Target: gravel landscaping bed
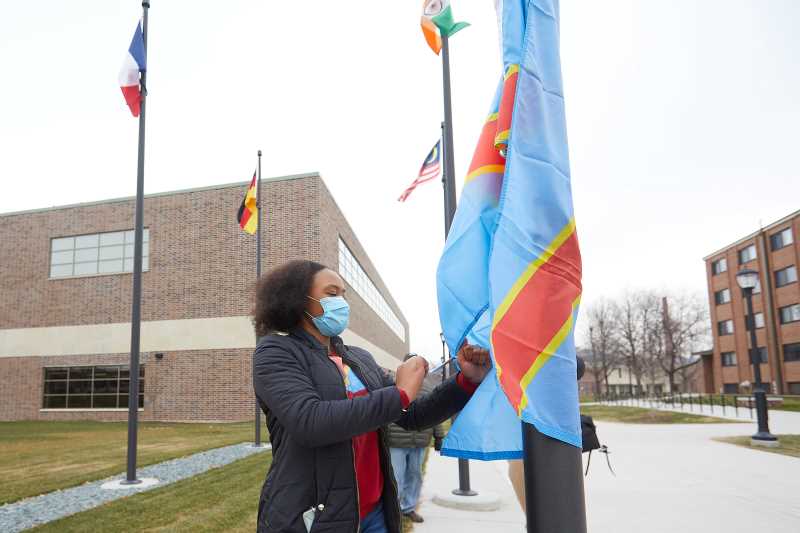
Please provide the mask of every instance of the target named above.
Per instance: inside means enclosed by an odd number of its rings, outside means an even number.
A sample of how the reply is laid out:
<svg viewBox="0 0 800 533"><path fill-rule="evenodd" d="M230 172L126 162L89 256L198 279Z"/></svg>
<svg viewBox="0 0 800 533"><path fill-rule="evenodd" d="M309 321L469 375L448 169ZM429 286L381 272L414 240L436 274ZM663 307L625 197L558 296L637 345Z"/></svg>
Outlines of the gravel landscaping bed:
<svg viewBox="0 0 800 533"><path fill-rule="evenodd" d="M270 447L256 448L247 442L207 451L145 467L137 471L137 478L156 478L159 482L152 486L110 490L100 488L106 482L124 478L122 474L68 489L55 491L9 504L0 507L0 530L4 533L14 533L76 513L96 507L110 501L170 484L225 465L253 454L265 451Z"/></svg>

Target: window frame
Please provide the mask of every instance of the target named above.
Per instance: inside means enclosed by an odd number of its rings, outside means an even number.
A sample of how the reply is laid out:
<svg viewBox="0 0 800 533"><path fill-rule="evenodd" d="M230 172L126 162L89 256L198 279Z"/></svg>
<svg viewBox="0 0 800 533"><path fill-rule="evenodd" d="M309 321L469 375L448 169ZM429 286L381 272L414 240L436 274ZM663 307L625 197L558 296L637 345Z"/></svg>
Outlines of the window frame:
<svg viewBox="0 0 800 533"><path fill-rule="evenodd" d="M737 256L739 265L743 265L752 261L756 260L758 257L757 250L755 244L751 244L741 249L737 250ZM751 250L753 255L749 259L743 260L743 256L744 252L748 251Z"/></svg>
<svg viewBox="0 0 800 533"><path fill-rule="evenodd" d="M82 365L48 366L42 368L42 382L41 405L40 410L62 412L77 411L123 411L128 410L128 399L130 388L130 379L129 364L102 364L100 365ZM141 364L139 375L139 403L138 410L144 410L145 364ZM114 398L114 406L95 407L95 397L99 399L107 399ZM114 382L115 392L106 392L98 386ZM49 371L51 376L59 372L63 372L63 378L53 377L48 378ZM116 377L109 377L108 371L112 369L116 371ZM80 404L88 397L88 406ZM63 399L63 406L58 405L58 398ZM63 390L63 392L48 392L55 389ZM63 388L51 386L63 384ZM69 398L75 398L75 403L71 402ZM87 372L92 377L86 378ZM102 392L96 392L99 387ZM126 384L125 391L122 384ZM76 377L71 377L74 372ZM127 373L127 378L123 377Z"/></svg>
<svg viewBox="0 0 800 533"><path fill-rule="evenodd" d="M134 230L117 230L112 231L88 234L63 236L50 238L48 270L48 280L59 280L112 275L129 274L133 273ZM143 272L149 271L150 257L150 228L144 228L143 239L143 257L142 268ZM70 274L54 275L55 270L69 266ZM122 238L118 241L104 242L103 238L118 235ZM62 245L63 241L71 241L71 247L67 248ZM121 265L119 270L109 265L117 262ZM118 249L119 254L105 255L114 249ZM70 253L71 261L61 261L66 255ZM76 274L79 265L87 270ZM55 254L60 254L57 262L55 262ZM77 258L81 255L81 261Z"/></svg>
<svg viewBox="0 0 800 533"><path fill-rule="evenodd" d="M727 257L723 257L712 262L711 267L712 271L712 275L718 275L723 273L727 271Z"/></svg>
<svg viewBox="0 0 800 533"><path fill-rule="evenodd" d="M739 384L737 383L723 383L723 394L738 394L739 392ZM729 390L733 388L733 391Z"/></svg>
<svg viewBox="0 0 800 533"><path fill-rule="evenodd" d="M798 275L796 265L791 265L774 272L774 276L776 288L779 288L787 286L797 282L798 280ZM790 280L780 284L779 278L779 274L790 271L794 272L794 279Z"/></svg>
<svg viewBox="0 0 800 533"><path fill-rule="evenodd" d="M721 362L721 367L737 367L738 363L737 355L735 351L730 351L728 352L721 352L720 356ZM733 356L727 358L728 361L726 362L726 356Z"/></svg>
<svg viewBox="0 0 800 533"><path fill-rule="evenodd" d="M723 305L731 302L731 292L729 288L724 288L714 292L714 297L715 301L715 305ZM720 298L721 295L726 295L726 298Z"/></svg>
<svg viewBox="0 0 800 533"><path fill-rule="evenodd" d="M724 336L733 335L735 331L735 327L734 323L732 319L722 320L717 322L717 332L718 336ZM730 330L723 333L722 328L722 324L730 324Z"/></svg>
<svg viewBox="0 0 800 533"><path fill-rule="evenodd" d="M765 322L764 313L762 312L756 312L753 316L753 321L756 330L765 328Z"/></svg>
<svg viewBox="0 0 800 533"><path fill-rule="evenodd" d="M790 226L774 233L769 236L771 250L774 251L781 249L793 244L794 240L793 232L791 226ZM784 235L788 235L788 240L783 239ZM778 244L776 247L776 243Z"/></svg>
<svg viewBox="0 0 800 533"><path fill-rule="evenodd" d="M408 333L405 326L360 263L346 242L339 235L338 244L338 251L339 275L347 282L372 310L397 336L401 341L405 342Z"/></svg>
<svg viewBox="0 0 800 533"><path fill-rule="evenodd" d="M783 354L783 358L784 362L800 362L800 342L795 343L791 343L783 344L782 348ZM787 353L792 353L791 357L787 358Z"/></svg>
<svg viewBox="0 0 800 533"><path fill-rule="evenodd" d="M800 303L796 303L785 306L779 308L779 320L781 325L788 324L800 321ZM785 313L790 313L790 320L785 320Z"/></svg>

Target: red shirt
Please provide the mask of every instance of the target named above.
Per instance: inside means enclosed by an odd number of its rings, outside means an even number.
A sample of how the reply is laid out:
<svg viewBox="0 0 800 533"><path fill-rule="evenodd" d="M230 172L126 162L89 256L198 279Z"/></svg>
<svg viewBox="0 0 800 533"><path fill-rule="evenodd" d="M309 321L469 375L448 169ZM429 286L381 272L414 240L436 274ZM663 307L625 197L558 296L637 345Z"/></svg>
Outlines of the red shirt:
<svg viewBox="0 0 800 533"><path fill-rule="evenodd" d="M353 437L352 441L359 502L359 510L361 519L367 516L381 499L384 480L380 462L378 436L378 431L374 431ZM352 398L367 395L368 391L356 374L343 362L341 357L332 353L328 355L341 371L344 380L348 398ZM471 394L478 387L467 380L459 373L457 377L458 384L467 392ZM397 389L400 396L403 408L407 408L410 402L405 391Z"/></svg>

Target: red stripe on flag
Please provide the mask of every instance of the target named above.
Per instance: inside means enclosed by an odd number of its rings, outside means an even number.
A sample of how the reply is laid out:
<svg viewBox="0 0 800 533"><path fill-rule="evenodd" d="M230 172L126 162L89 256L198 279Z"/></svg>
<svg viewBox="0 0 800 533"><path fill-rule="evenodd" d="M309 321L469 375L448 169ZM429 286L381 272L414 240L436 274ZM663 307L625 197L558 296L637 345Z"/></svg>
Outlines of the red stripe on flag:
<svg viewBox="0 0 800 533"><path fill-rule="evenodd" d="M141 96L138 85L134 86L121 87L122 92L124 96L126 102L130 109L133 116L138 117L140 113L140 108Z"/></svg>
<svg viewBox="0 0 800 533"><path fill-rule="evenodd" d="M581 261L576 234L574 231L549 260L541 266L519 293L504 316L492 331L492 343L496 360L501 370L499 382L515 409L519 407L523 392L520 386L520 381L569 317L573 311L572 304L581 292L580 278L575 276L576 270L580 272Z"/></svg>
<svg viewBox="0 0 800 533"><path fill-rule="evenodd" d="M495 147L494 142L497 132L497 121L490 121L484 124L484 125L469 168L468 175L478 168L490 165L505 165L505 160Z"/></svg>

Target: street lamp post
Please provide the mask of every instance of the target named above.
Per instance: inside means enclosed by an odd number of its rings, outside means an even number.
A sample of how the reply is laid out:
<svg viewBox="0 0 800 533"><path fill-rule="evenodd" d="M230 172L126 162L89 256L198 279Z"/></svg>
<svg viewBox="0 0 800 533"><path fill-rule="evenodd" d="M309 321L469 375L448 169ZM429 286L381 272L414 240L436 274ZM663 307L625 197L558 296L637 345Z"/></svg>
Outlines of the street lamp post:
<svg viewBox="0 0 800 533"><path fill-rule="evenodd" d="M766 395L761 377L760 364L755 328L755 322L752 303L752 293L758 282L759 278L758 272L750 269L743 269L737 273L736 278L738 284L742 290L746 304L746 317L745 322L748 326L750 338L750 358L754 371L754 385L753 390L756 406L758 430L751 438L751 443L755 445L768 446L778 446L778 439L770 433L768 425L768 405Z"/></svg>

